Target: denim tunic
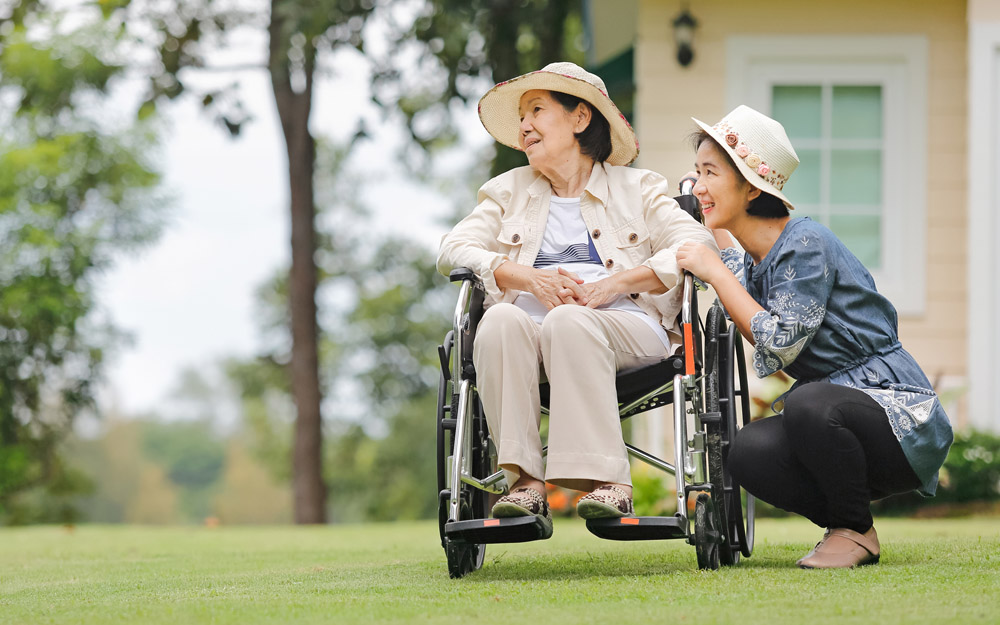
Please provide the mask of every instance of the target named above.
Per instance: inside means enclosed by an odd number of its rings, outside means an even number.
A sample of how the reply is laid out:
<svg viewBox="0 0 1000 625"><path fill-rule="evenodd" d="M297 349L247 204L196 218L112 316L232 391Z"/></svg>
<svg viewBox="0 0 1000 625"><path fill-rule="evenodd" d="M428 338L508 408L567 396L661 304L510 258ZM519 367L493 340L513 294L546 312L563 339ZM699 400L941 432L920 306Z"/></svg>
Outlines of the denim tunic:
<svg viewBox="0 0 1000 625"><path fill-rule="evenodd" d="M750 323L755 345L752 362L759 378L781 370L797 380L793 388L808 382L823 381L859 389L880 403L912 469L922 483L919 493L932 496L937 487L937 475L954 437L949 420L924 372L898 341L897 312L890 302L877 292L873 278L864 266L829 229L807 218L797 218L790 220L770 251L757 266L749 256L732 247L723 251L723 260L751 295L765 310L755 313Z"/></svg>

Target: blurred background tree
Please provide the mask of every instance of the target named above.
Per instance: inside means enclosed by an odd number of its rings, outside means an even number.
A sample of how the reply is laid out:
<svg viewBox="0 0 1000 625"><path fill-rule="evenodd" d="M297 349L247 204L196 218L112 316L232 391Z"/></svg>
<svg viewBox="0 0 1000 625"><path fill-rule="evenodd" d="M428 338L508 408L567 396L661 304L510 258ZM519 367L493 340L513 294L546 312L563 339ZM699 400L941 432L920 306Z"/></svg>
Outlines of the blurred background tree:
<svg viewBox="0 0 1000 625"><path fill-rule="evenodd" d="M453 107L476 102L490 85L540 68L552 62L571 61L583 66L585 47L581 0L426 0L418 10L416 19L395 29L390 36L392 45L386 58L376 59L376 70L373 76L373 99L383 107L402 114L413 141L403 158L415 172L429 166L425 156L453 143L457 137ZM489 177L528 163L522 153L498 144L489 169ZM409 61L414 50L418 58L414 65Z"/></svg>
<svg viewBox="0 0 1000 625"><path fill-rule="evenodd" d="M206 69L205 52L211 46L227 46L227 34L244 26L264 28L268 34L267 64L287 150L291 225L292 259L287 281L275 283L270 299L287 305L288 350L261 358L260 366L279 364L288 370L288 386L295 411L290 474L295 494L295 520L301 524L326 521L329 471L324 471L323 407L344 406L344 401L323 402L326 379L345 386L333 366L338 353L362 353L378 367L364 370L354 378L377 405L404 405L427 390L427 382L414 365L432 358L434 350L417 355L421 342L408 340L428 328L400 324L405 317L395 317L391 326L384 325L390 313L413 313L399 299L412 296L420 301L433 273L433 259L425 251L407 246L417 256L401 257L399 242L387 242L365 260L329 232L316 236L316 141L308 126L319 54L346 48L358 50L373 67L373 98L390 117L402 116L418 152L430 156L435 150L454 145L455 134L449 107L479 96L479 84L512 76L556 60L582 61L580 2L566 0L379 2L372 0L271 0L266 19L254 12L204 0L180 0L168 6L123 0L116 9L146 24L157 51L158 65L150 76L147 106L154 107L159 98L175 98L191 90L182 79L184 72ZM366 344L321 336L321 317L338 315L318 311L316 293L322 282L355 280L358 306L386 307L386 314L375 315L371 307L343 319L358 326L350 333L353 338L374 332ZM233 135L249 119L239 102L238 85L201 92L202 102ZM365 45L366 26L375 16L388 26L389 53L382 55L369 54ZM415 281L406 293L386 283L377 288L359 286L377 277L382 271ZM492 169L499 171L524 162L517 151L499 151ZM344 263L334 271L316 264L319 255ZM244 363L239 372L260 381L260 372L251 373ZM259 407L260 392L244 388L244 399L254 394ZM354 140L367 136L359 124ZM480 78L474 89L467 79ZM414 345L412 354L402 346Z"/></svg>
<svg viewBox="0 0 1000 625"><path fill-rule="evenodd" d="M433 447L437 375L436 347L447 330L453 294L450 285L436 273L433 253L413 241L373 234L378 228L360 200L358 183L364 176L348 169L350 147L320 143L317 183L320 201L320 287L323 369L329 390L328 413L338 417L327 420L326 481L338 496L331 508L332 521L430 517L437 502L431 488L435 474ZM288 357L287 308L283 305L287 276L281 271L259 291L262 331L272 349L249 361L229 361L226 370L240 394L252 449L278 479L287 473L290 442L286 432L290 417L287 378L280 374Z"/></svg>
<svg viewBox="0 0 1000 625"><path fill-rule="evenodd" d="M116 343L117 333L95 313L95 276L120 255L152 240L158 232L163 203L155 192L159 177L149 161L155 140L152 118L126 115L124 120L101 114L102 102L111 99L114 86L124 79L123 57L130 40L94 5L70 18L37 2L23 1L0 13L0 307L0 518L10 522L29 522L41 519L73 519L73 509L62 504L68 495L86 488L88 482L64 464L56 448L80 413L91 409L105 351Z"/></svg>
<svg viewBox="0 0 1000 625"><path fill-rule="evenodd" d="M335 81L337 62L365 63L370 69L372 97L385 125L406 130L401 165L426 184L437 186L455 207L446 227L474 206L476 188L493 175L525 163L522 153L497 146L476 153L461 144L458 120L492 84L562 59L585 64L581 4L578 0L275 0L237 7L214 0L79 0L70 16L33 0L0 9L0 234L4 241L0 280L0 522L265 523L379 520L433 517L436 507L434 429L438 367L436 347L449 327L455 291L434 269L434 251L404 236L389 237L363 203L363 190L381 180L350 165L369 132L358 119L344 119L349 139L339 144L309 131L314 81L326 70ZM208 58L248 28L267 43L249 69L268 73L285 138L289 192L294 247L290 267L281 267L259 290L262 348L256 357L220 362L221 371L186 371L178 384L175 413L107 416L103 421L89 420L105 354L122 339L94 310L94 275L157 235L164 210L154 166L157 112L165 101L192 95L224 130L237 136L253 114L244 108L233 67L212 66ZM959 438L943 473L942 500L997 502L996 436ZM115 88L131 78L146 87L140 103ZM659 483L651 480L647 504L655 509L663 500ZM88 431L72 434L82 420Z"/></svg>
<svg viewBox="0 0 1000 625"><path fill-rule="evenodd" d="M358 198L366 179L348 167L354 146L368 136L360 123L348 144L317 143L308 126L319 56L344 48L371 66L372 96L388 123L405 126L412 141L403 149L402 160L424 181L451 190L458 213L472 208L475 189L493 173L525 163L522 154L508 149L465 157L458 184L436 173L437 156L459 148L453 112L474 102L490 84L562 59L583 63L580 3L566 0L473 1L435 0L407 2L274 0L258 10L203 0L178 0L167 4L122 0L75 5L75 15L89 15L88 30L66 31L58 46L75 45L44 57L38 44L5 59L4 85L24 91L19 116L48 121L34 128L54 128L57 109L45 111L45 89L66 82L69 92L107 94L109 84L129 67L146 77L143 101L126 132L93 125L103 139L84 160L115 212L114 244L125 247L155 234L155 222L141 220L138 190L155 186L157 176L143 164L154 139L149 124L162 102L193 94L226 131L236 136L252 117L226 67L212 66L207 55L230 44L230 35L248 27L268 34L258 70L268 72L287 147L293 262L260 289L262 329L267 347L255 359L225 363L226 374L238 393L242 419L227 431L219 431L217 408L208 404L212 383L196 392L205 379L192 371L184 380L190 418L179 422L151 414L137 422L111 419L94 436L74 438L61 447L83 472L60 466L56 436L49 441L48 473L61 477L65 496L32 499L62 506L35 517L73 519L74 504L94 520L137 522L281 520L280 514L252 514L254 496L241 498L238 493L253 484L274 484L267 501L287 501L283 482L294 484L294 520L308 522L427 517L434 513L434 421L438 367L435 348L447 329L454 295L449 284L434 271L434 253L411 240L382 236ZM40 3L24 2L4 32L4 50L14 52L26 32L57 32L37 26L50 16ZM21 193L53 194L60 188L43 177L14 179L9 183ZM60 94L62 110L87 120L76 95ZM33 150L43 149L37 132L22 139ZM63 254L66 237L54 236L48 245ZM199 73L223 77L213 82L189 79ZM24 354L11 353L10 361L23 368ZM63 307L74 301L61 292L54 297ZM29 407L35 416L45 413L37 399ZM368 36L383 39L381 47L365 45ZM2 479L15 482L18 471L6 471ZM96 367L82 378L92 385ZM71 396L85 406L88 395ZM99 362L99 348L88 353Z"/></svg>
<svg viewBox="0 0 1000 625"><path fill-rule="evenodd" d="M206 51L229 45L228 34L244 26L263 28L269 37L264 66L269 74L286 149L291 231L291 262L286 292L291 343L290 358L287 364L295 410L291 479L294 492L294 517L297 523L323 523L326 519L327 487L323 480L323 454L322 401L316 295L317 283L314 179L316 150L310 123L318 55L345 47L363 50L362 29L375 8L375 0L270 0L266 18L253 9L209 0L177 0L167 3L119 0L117 10L146 25L157 49L158 67L150 74L147 106L153 107L160 98L173 99L189 91L181 73L206 69ZM199 94L206 109L212 111L231 134L236 135L248 118L240 101L238 84L204 91Z"/></svg>

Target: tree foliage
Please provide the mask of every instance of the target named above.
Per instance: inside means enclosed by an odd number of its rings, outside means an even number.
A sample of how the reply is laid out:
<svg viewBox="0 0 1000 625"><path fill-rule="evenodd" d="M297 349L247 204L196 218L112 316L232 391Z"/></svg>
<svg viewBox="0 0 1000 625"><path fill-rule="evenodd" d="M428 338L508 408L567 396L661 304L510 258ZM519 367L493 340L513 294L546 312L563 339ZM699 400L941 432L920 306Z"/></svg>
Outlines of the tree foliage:
<svg viewBox="0 0 1000 625"><path fill-rule="evenodd" d="M376 222L365 210L358 193L366 178L348 169L351 147L321 143L319 154L320 242L317 258L320 274L320 301L325 303L320 317L323 340L320 345L328 417L324 429L330 441L324 451L325 480L336 495L329 510L334 521L429 516L437 500L427 486L434 477L433 441L435 412L430 397L436 398L437 370L436 348L449 324L448 312L453 305L451 286L435 273L433 253L409 239L376 234ZM269 349L253 360L229 362L227 370L243 400L245 425L255 453L279 476L286 474L291 443L286 430L290 415L287 379L279 373L289 358L287 308L283 305L288 276L281 271L258 293L264 334Z"/></svg>
<svg viewBox="0 0 1000 625"><path fill-rule="evenodd" d="M153 107L159 98L175 98L190 91L184 80L185 73L204 68L208 49L228 46L228 34L242 26L263 28L268 38L262 66L268 73L287 153L292 262L289 268L288 298L291 353L287 368L296 411L291 461L296 523L324 523L327 489L322 479L323 440L316 295L317 286L314 178L316 151L310 124L315 79L319 54L347 47L363 51L362 30L375 8L375 0L269 0L267 15L216 0L178 0L165 4L140 0L119 0L120 11L136 18L145 25L156 48L157 65L151 73L147 106ZM240 104L237 84L219 91L201 90L201 101L206 108L218 111L218 117L231 134L237 134L246 117Z"/></svg>
<svg viewBox="0 0 1000 625"><path fill-rule="evenodd" d="M369 182L347 169L351 147L320 146L317 184L320 210L318 254L322 338L320 353L328 406L325 476L336 501L330 508L335 521L430 517L436 508L434 443L438 365L436 348L450 325L455 290L436 272L433 253L412 240L380 237L358 198L358 189ZM388 59L376 59L381 66L373 78L375 99L388 110L402 114L419 153L428 153L451 144L456 137L451 109L481 95L495 77L508 78L560 59L582 62L578 3L559 1L494 2L437 0L425 3L416 21L401 22ZM242 389L247 414L255 432L258 453L265 457L281 456L275 445L282 418L267 418L261 406L281 392L276 386L261 387L274 377L266 372L289 359L280 347L252 362L233 364L229 370ZM280 336L288 321L272 304L282 301L288 284L279 278L262 291L262 301L272 303L261 317L270 320L271 336ZM494 172L524 163L522 154L508 149L493 161ZM472 179L461 185L465 209L478 182ZM402 51L418 49L420 72L405 64L414 57ZM473 160L468 175L486 177ZM274 346L288 345L287 338L271 340Z"/></svg>
<svg viewBox="0 0 1000 625"><path fill-rule="evenodd" d="M452 106L476 102L490 85L535 70L555 61L571 61L583 65L582 3L578 0L428 0L410 25L395 32L394 54L382 62L373 79L374 98L379 104L402 113L415 144L425 152L450 143L457 137ZM497 144L497 151L491 167L491 176L527 163L522 153ZM416 48L421 72L399 65L406 56L398 52ZM421 158L414 161L422 166Z"/></svg>
<svg viewBox="0 0 1000 625"><path fill-rule="evenodd" d="M114 343L115 331L95 318L95 278L121 253L151 239L158 231L159 214L152 191L159 177L146 158L155 141L150 122L136 122L135 112L124 114L125 123L115 123L102 107L125 70L117 58L126 41L96 8L82 10L71 19L28 1L0 20L0 513L23 522L47 513L19 508L17 497L30 489L64 489L69 472L54 451L77 413L90 407L106 348Z"/></svg>

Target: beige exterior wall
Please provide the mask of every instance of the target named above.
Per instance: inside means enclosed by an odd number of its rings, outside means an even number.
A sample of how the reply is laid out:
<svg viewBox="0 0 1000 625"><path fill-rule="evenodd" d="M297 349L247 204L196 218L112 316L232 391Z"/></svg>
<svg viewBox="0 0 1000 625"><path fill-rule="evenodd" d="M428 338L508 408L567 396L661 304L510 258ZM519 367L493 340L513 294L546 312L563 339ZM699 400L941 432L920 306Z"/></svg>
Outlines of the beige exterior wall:
<svg viewBox="0 0 1000 625"><path fill-rule="evenodd" d="M693 154L685 139L693 130L692 116L712 124L726 114L726 39L731 35L791 34L796 35L926 35L929 44L928 87L927 172L913 172L912 179L927 186L927 302L923 316L900 319L900 336L905 347L912 353L941 391L963 387L967 365L966 206L967 40L966 3L901 0L844 0L806 3L795 0L772 0L763 11L760 5L742 0L719 0L689 3L690 10L699 23L694 42L695 60L689 68L681 68L676 61L671 22L681 9L681 0L640 0L636 52L636 127L642 152L636 165L661 172L673 182L692 167ZM956 424L964 424L964 408L958 403L947 406ZM978 1L992 11L1000 3Z"/></svg>
<svg viewBox="0 0 1000 625"><path fill-rule="evenodd" d="M1000 1L996 0L968 0L968 11L970 21L992 22L996 22L1000 21Z"/></svg>
<svg viewBox="0 0 1000 625"><path fill-rule="evenodd" d="M590 17L593 26L592 31L593 39L590 52L593 58L588 58L588 63L600 64L625 51L635 43L635 29L633 25L638 24L638 12L640 0L591 0L590 5ZM627 25L626 27L612 28L604 27L608 24L616 24Z"/></svg>

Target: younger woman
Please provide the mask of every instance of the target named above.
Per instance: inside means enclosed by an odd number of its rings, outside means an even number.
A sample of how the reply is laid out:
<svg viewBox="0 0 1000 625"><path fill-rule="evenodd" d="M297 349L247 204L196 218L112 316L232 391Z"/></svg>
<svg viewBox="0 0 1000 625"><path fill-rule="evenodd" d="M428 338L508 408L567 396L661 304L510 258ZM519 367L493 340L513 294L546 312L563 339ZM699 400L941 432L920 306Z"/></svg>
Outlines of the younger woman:
<svg viewBox="0 0 1000 625"><path fill-rule="evenodd" d="M953 438L949 420L922 370L897 339L897 314L891 303L878 293L870 273L829 229L807 218L790 218L791 204L780 191L799 162L781 124L748 107L740 106L712 127L695 119L701 130L695 137L698 182L693 190L702 205L706 225L715 231L722 259L710 247L687 242L677 253L678 265L713 285L732 320L754 348L752 364L760 378L782 369L797 381L785 398L782 414L749 424L738 433L728 457L734 479L755 496L778 507L802 515L826 530L823 539L797 563L804 568L844 568L877 563L881 551L869 507L872 500L915 489L932 496L937 484L937 474ZM737 251L725 230L732 234L746 252Z"/></svg>

